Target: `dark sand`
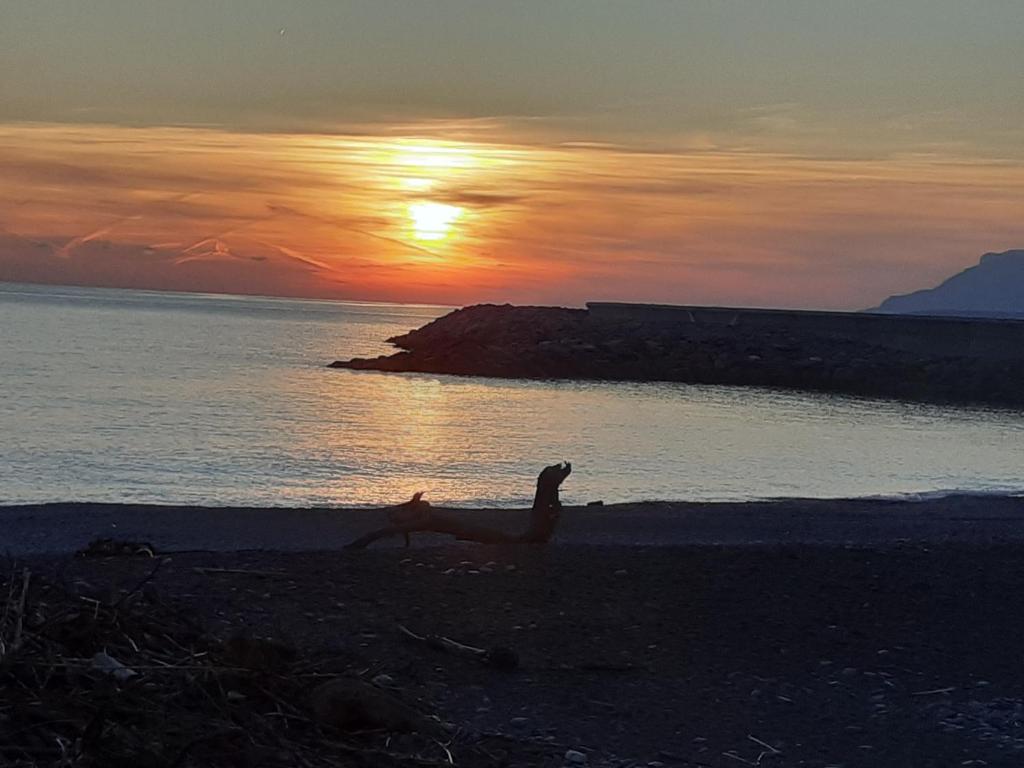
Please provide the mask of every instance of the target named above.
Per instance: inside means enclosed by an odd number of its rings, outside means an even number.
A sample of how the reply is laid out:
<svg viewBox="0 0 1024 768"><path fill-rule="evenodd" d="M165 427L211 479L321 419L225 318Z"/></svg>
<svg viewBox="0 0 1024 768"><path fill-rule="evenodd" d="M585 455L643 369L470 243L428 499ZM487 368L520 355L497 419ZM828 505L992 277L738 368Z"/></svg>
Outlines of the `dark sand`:
<svg viewBox="0 0 1024 768"><path fill-rule="evenodd" d="M560 756L539 764L536 751L516 749L517 741L545 740L557 756L572 746L588 753L590 765L927 767L1024 765L1024 611L1024 500L1003 498L959 497L927 502L807 501L719 505L658 503L568 510L556 544L545 548L451 545L328 552L380 522L380 511L215 509L71 505L5 508L0 513L3 546L41 574L65 568L67 579L83 579L101 590L133 587L153 566L148 558L71 559L61 554L103 534L150 541L160 550L222 550L174 553L153 581L162 597L181 601L204 617L215 634L225 636L240 626L289 642L308 654L330 651L351 660L351 668L380 670L397 686L461 728L508 733L512 765L561 765ZM521 653L524 669L503 674L409 643L396 631L396 622L485 647L505 643ZM489 511L468 513L516 527L525 513ZM198 566L280 572L276 575L199 573Z"/></svg>
<svg viewBox="0 0 1024 768"><path fill-rule="evenodd" d="M292 643L310 656L328 649L355 669L387 674L394 685L461 728L508 734L511 765L560 765L568 747L588 752L590 765L891 767L1014 766L1024 765L1024 678L1023 549L1018 545L916 544L877 549L814 545L629 547L592 545L506 548L471 546L308 553L192 553L172 555L153 581L161 600L179 599L204 617L215 635L227 636L239 626ZM68 581L84 580L103 593L112 585L131 589L153 566L148 558L119 557L102 559L31 556L25 562L41 576L64 567ZM408 642L396 631L396 622L485 647L504 643L520 652L524 669L506 674ZM545 740L553 747L548 757L516 747L517 741ZM279 572L272 575L197 572L200 566Z"/></svg>
<svg viewBox="0 0 1024 768"><path fill-rule="evenodd" d="M566 507L556 537L557 544L673 546L699 544L805 544L887 546L901 542L1024 543L1024 497L984 496L952 496L928 501L844 500L786 500L738 503L647 502L596 507ZM367 531L386 525L385 513L377 509L295 508L243 508L72 503L0 507L0 551L15 554L73 552L98 536L150 541L160 550L248 550L301 551L338 549ZM443 510L452 514L463 514L478 523L514 530L526 528L527 511L493 510ZM429 545L445 541L441 538L420 535L416 541Z"/></svg>

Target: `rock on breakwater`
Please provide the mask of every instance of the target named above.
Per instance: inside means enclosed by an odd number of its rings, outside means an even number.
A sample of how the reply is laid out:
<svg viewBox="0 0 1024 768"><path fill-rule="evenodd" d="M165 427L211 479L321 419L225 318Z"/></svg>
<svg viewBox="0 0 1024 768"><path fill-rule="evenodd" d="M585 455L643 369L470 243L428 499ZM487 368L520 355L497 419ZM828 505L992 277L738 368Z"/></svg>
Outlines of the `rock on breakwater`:
<svg viewBox="0 0 1024 768"><path fill-rule="evenodd" d="M857 324L827 322L827 313L791 313L792 322L758 322L756 314L735 310L735 322L703 322L695 312L653 314L642 310L607 313L581 309L480 305L457 310L416 330L387 340L402 350L391 356L333 362L332 367L365 370L434 373L512 378L656 381L774 387L928 401L950 401L1024 405L1024 359L974 357L954 348L943 350L941 321L926 330L940 340L917 351L899 347L894 340L905 332L899 317L877 317L877 323L892 322L893 345L886 344L886 333L860 334Z"/></svg>

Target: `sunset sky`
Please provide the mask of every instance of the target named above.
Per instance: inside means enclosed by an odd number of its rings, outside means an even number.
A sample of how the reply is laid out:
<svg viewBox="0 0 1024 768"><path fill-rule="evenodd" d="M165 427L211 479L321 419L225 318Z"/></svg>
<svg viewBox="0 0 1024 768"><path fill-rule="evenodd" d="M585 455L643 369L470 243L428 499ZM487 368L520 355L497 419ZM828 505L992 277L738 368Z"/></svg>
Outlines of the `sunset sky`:
<svg viewBox="0 0 1024 768"><path fill-rule="evenodd" d="M0 8L0 280L456 304L497 301L575 304L598 299L858 309L896 293L933 285L988 252L1024 246L1024 98L1020 60L1021 0L764 0L485 2L478 0L331 0L172 2L149 0L6 0Z"/></svg>

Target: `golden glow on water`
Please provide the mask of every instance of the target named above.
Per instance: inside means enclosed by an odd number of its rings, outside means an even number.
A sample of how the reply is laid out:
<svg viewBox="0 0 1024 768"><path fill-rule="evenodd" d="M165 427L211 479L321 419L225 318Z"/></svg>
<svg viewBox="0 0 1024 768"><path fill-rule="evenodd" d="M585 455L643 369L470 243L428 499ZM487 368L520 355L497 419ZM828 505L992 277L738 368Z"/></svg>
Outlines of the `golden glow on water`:
<svg viewBox="0 0 1024 768"><path fill-rule="evenodd" d="M942 490L1019 489L1024 453L1024 415L1009 412L951 408L755 389L661 384L520 381L331 370L323 364L333 359L387 353L385 338L422 325L445 311L439 308L0 285L0 325L18 332L0 334L6 399L0 403L6 467L3 488L6 503L75 500L180 504L322 505L395 503L422 489L435 504L529 506L539 467L567 458L575 464L562 498L569 504L647 499L736 500L754 497L848 496ZM87 350L90 365L67 365Z"/></svg>

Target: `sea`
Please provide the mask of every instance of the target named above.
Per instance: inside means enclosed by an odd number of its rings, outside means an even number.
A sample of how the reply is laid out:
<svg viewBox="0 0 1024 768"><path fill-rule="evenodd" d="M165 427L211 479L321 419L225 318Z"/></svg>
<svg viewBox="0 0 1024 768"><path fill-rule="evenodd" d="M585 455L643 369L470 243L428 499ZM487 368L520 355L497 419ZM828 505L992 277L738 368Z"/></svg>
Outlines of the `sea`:
<svg viewBox="0 0 1024 768"><path fill-rule="evenodd" d="M764 389L660 383L608 383L577 381L526 381L329 369L332 360L394 352L386 340L449 312L448 307L46 286L0 283L0 504L75 501L238 506L375 506L398 502L421 490L432 502L470 507L528 505L538 471L547 464L571 460L574 472L562 488L566 503L656 500L725 501L804 497L929 497L957 492L1015 494L1024 491L1024 412L978 407L951 407Z"/></svg>

